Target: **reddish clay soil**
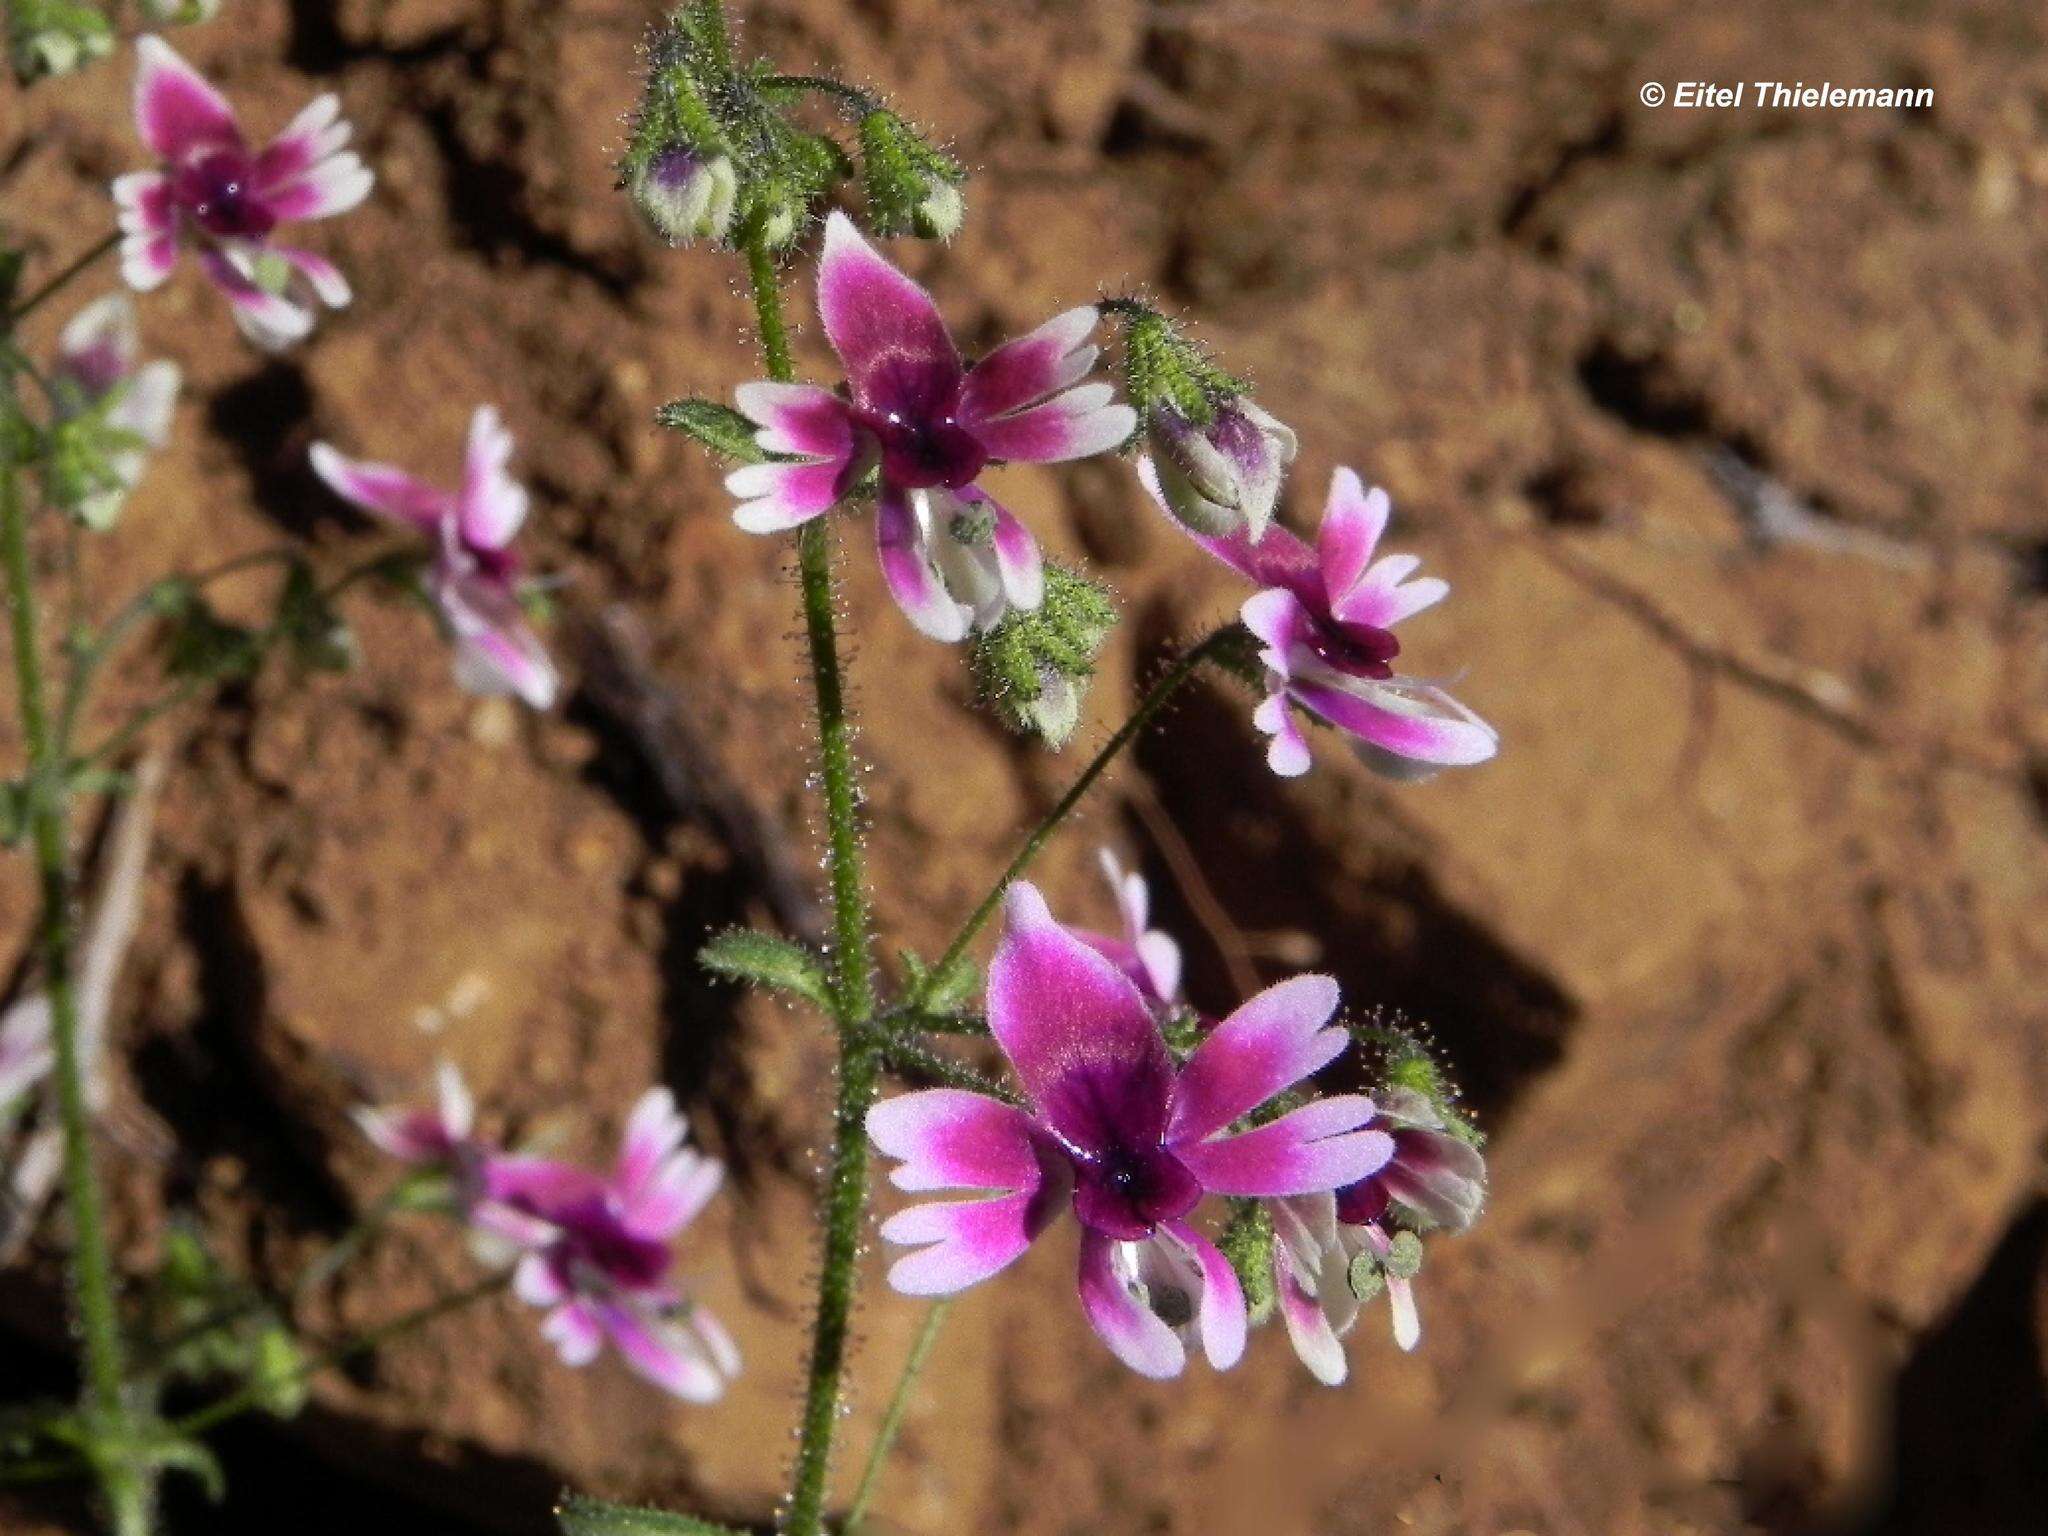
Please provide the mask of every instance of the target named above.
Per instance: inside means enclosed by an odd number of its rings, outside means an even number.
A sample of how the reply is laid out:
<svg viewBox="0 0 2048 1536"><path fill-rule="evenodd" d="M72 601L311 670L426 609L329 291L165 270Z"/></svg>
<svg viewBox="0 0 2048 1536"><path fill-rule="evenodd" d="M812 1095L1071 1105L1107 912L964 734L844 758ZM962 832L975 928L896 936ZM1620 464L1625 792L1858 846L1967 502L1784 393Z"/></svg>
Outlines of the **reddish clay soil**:
<svg viewBox="0 0 2048 1536"><path fill-rule="evenodd" d="M1502 728L1498 763L1414 789L1382 785L1334 750L1300 783L1268 776L1241 696L1198 692L1136 756L1044 865L1067 911L1107 921L1091 858L1105 840L1141 859L1190 948L1195 999L1222 1006L1235 969L1331 968L1349 997L1428 1021L1492 1135L1493 1207L1476 1233L1431 1248L1420 1353L1363 1329L1348 1389L1316 1387L1273 1335L1233 1375L1145 1385L1094 1344L1073 1301L1071 1238L1054 1239L957 1308L911 1411L876 1529L902 1533L1987 1533L2037 1529L2048 1495L2042 1151L2048 1124L2048 604L2048 50L2032 0L1360 4L752 0L748 39L785 61L885 83L977 166L968 226L952 247L904 253L977 345L1108 290L1179 306L1305 440L1289 516L1308 518L1333 463L1354 463L1393 491L1401 537L1457 588L1410 649ZM487 1304L321 1385L303 1418L228 1433L229 1517L185 1507L185 1529L538 1533L562 1484L766 1526L790 1448L830 1061L815 1020L702 984L690 956L709 926L766 918L758 883L713 825L668 803L620 720L577 684L576 620L629 604L735 779L813 865L787 551L732 529L714 465L650 423L664 399L725 392L755 370L729 262L652 245L610 183L647 4L628 0L231 0L231 17L179 40L266 128L318 88L339 90L381 180L370 206L322 232L359 296L304 349L267 363L237 344L214 296L189 273L145 307L149 341L189 370L177 439L91 575L102 603L160 571L297 535L338 566L374 539L304 468L315 438L410 465L450 465L475 402L505 408L537 496L536 556L566 573L567 708L541 720L459 696L415 613L361 604L362 669L311 683L273 672L161 737L172 764L145 924L121 990L107 1153L126 1262L146 1265L172 1211L195 1210L223 1250L274 1281L328 1239L389 1180L344 1116L364 1096L409 1092L443 1054L467 1071L493 1128L597 1155L648 1082L669 1081L737 1176L686 1259L750 1362L723 1406L676 1407L611 1364L563 1369L514 1303ZM931 950L1073 770L977 715L957 656L914 635L888 604L855 529L844 565L880 913L893 940ZM1061 555L1095 561L1125 610L1080 746L1118 719L1166 645L1231 611L1235 586L1145 507L1126 466L1003 471L1003 491ZM4 217L51 264L106 225L105 178L135 163L120 68L5 100ZM322 1327L362 1327L474 1274L443 1232L406 1227L308 1310ZM1906 112L1647 109L1643 81L1784 79L1934 87L1934 107ZM60 1381L53 1236L0 1286L10 1380ZM869 1264L850 1444L863 1448L922 1307L884 1292ZM1738 487L1747 469L1816 513L1820 539L1763 539ZM28 884L13 860L0 887L11 957L22 952ZM0 1508L8 1530L82 1530L67 1505ZM1180 886L1166 825L1195 853L1210 893Z"/></svg>

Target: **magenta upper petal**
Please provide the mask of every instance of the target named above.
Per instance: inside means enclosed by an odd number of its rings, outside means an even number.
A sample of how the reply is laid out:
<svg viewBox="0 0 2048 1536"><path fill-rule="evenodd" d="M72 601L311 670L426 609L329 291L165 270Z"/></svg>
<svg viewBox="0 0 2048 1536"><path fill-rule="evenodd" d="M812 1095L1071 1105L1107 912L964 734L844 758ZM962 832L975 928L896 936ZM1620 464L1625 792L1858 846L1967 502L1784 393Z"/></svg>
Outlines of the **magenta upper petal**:
<svg viewBox="0 0 2048 1536"><path fill-rule="evenodd" d="M1156 1380L1177 1377L1185 1367L1185 1349L1173 1329L1134 1295L1115 1265L1115 1240L1091 1230L1084 1230L1080 1245L1078 1287L1083 1308L1092 1329L1117 1358L1139 1374Z"/></svg>
<svg viewBox="0 0 2048 1536"><path fill-rule="evenodd" d="M1346 467L1335 470L1318 538L1318 555L1327 592L1333 600L1350 591L1364 574L1390 517L1391 503L1385 491L1377 488L1367 492L1356 473Z"/></svg>
<svg viewBox="0 0 2048 1536"><path fill-rule="evenodd" d="M1327 1064L1343 1051L1348 1037L1341 1027L1328 1024L1340 1001L1337 983L1327 976L1301 975L1267 988L1238 1008L1208 1035L1181 1068L1169 1138L1174 1143L1207 1138Z"/></svg>
<svg viewBox="0 0 2048 1536"><path fill-rule="evenodd" d="M990 1027L1028 1092L1056 1131L1083 1150L1099 1149L1108 1141L1156 1144L1164 1131L1174 1070L1165 1042L1135 985L1109 961L1054 921L1038 889L1022 881L1012 885L1005 901L1006 928L990 967L987 1002Z"/></svg>
<svg viewBox="0 0 2048 1536"><path fill-rule="evenodd" d="M1042 1179L1034 1122L1021 1108L964 1090L935 1089L902 1095L875 1105L866 1119L867 1132L879 1151L901 1162L890 1176L896 1187L912 1192L945 1189L1034 1190Z"/></svg>
<svg viewBox="0 0 2048 1536"><path fill-rule="evenodd" d="M934 402L950 403L962 377L962 363L931 295L877 253L844 214L836 211L828 218L818 280L819 309L826 335L844 365L855 403L866 409L919 415Z"/></svg>
<svg viewBox="0 0 2048 1536"><path fill-rule="evenodd" d="M515 443L496 409L481 405L474 413L466 449L463 482L458 498L460 533L463 542L480 550L501 551L511 544L529 512L529 498L525 489L508 474Z"/></svg>
<svg viewBox="0 0 2048 1536"><path fill-rule="evenodd" d="M1317 1100L1256 1129L1212 1140L1176 1145L1175 1152L1211 1193L1254 1198L1331 1191L1364 1178L1384 1165L1393 1153L1393 1139L1384 1132L1364 1129L1375 1113L1371 1100L1360 1096L1338 1096Z"/></svg>
<svg viewBox="0 0 2048 1536"><path fill-rule="evenodd" d="M683 1145L687 1132L686 1123L677 1109L673 1093L665 1087L656 1087L643 1094L631 1112L623 1135L619 1160L613 1176L613 1186L622 1202L629 1205L637 1199L664 1164Z"/></svg>
<svg viewBox="0 0 2048 1536"><path fill-rule="evenodd" d="M728 475L725 488L743 503L734 510L733 521L746 532L771 533L792 529L827 511L842 497L844 465L833 462L801 462L746 465Z"/></svg>
<svg viewBox="0 0 2048 1536"><path fill-rule="evenodd" d="M981 359L966 374L959 408L962 419L974 423L1021 409L1078 383L1091 370L1099 349L1085 345L1097 322L1099 312L1091 305L1064 312L1021 337L1009 341Z"/></svg>
<svg viewBox="0 0 2048 1536"><path fill-rule="evenodd" d="M1105 383L1079 385L1042 404L1005 416L974 422L969 430L989 457L1028 462L1057 462L1092 456L1119 448L1136 429L1136 414L1127 406L1113 403L1113 388Z"/></svg>
<svg viewBox="0 0 2048 1536"><path fill-rule="evenodd" d="M137 67L134 104L138 132L146 146L162 160L174 163L206 149L237 148L243 143L234 111L223 96L162 39L147 34L136 41Z"/></svg>

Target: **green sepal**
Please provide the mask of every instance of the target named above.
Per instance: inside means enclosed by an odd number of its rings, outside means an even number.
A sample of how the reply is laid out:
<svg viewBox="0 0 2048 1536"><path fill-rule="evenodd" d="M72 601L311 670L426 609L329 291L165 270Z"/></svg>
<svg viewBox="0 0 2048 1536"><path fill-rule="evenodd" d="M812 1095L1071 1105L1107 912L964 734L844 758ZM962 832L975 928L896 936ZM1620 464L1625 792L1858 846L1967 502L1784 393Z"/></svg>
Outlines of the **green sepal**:
<svg viewBox="0 0 2048 1536"><path fill-rule="evenodd" d="M607 1502L566 1492L554 1511L563 1536L745 1536L733 1528L688 1515Z"/></svg>

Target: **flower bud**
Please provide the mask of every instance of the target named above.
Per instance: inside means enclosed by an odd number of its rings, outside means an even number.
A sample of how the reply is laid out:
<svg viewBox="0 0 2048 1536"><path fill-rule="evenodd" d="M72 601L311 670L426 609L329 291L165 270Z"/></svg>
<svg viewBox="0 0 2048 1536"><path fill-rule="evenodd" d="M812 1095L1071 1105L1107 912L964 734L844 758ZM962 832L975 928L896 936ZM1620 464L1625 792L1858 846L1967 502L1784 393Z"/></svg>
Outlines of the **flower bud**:
<svg viewBox="0 0 2048 1536"><path fill-rule="evenodd" d="M17 79L24 85L39 78L67 75L112 51L115 39L111 24L101 8L84 0L11 0L6 9L10 60Z"/></svg>
<svg viewBox="0 0 2048 1536"><path fill-rule="evenodd" d="M1167 505L1181 521L1196 532L1213 536L1243 531L1256 543L1272 520L1284 471L1296 452L1296 434L1242 393L1214 404L1207 424L1198 424L1173 403L1162 403L1146 413L1146 439Z"/></svg>
<svg viewBox="0 0 2048 1536"><path fill-rule="evenodd" d="M695 240L722 241L730 231L737 195L737 178L731 160L723 154L706 155L683 144L671 144L649 155L632 174L630 190L633 201L654 231L671 244L685 244Z"/></svg>
<svg viewBox="0 0 2048 1536"><path fill-rule="evenodd" d="M145 18L155 23L173 25L192 25L215 19L222 8L223 0L141 0L140 8Z"/></svg>
<svg viewBox="0 0 2048 1536"><path fill-rule="evenodd" d="M967 176L959 162L931 145L895 112L879 108L864 115L859 126L862 171L870 224L878 233L888 236L911 234L930 240L948 240L959 231L966 209L961 187Z"/></svg>
<svg viewBox="0 0 2048 1536"><path fill-rule="evenodd" d="M1147 449L1157 471L1162 495L1174 516L1197 534L1220 536L1243 532L1256 542L1271 522L1284 472L1296 453L1296 434L1253 401L1243 384L1220 369L1167 318L1136 300L1117 300L1107 307L1124 322L1124 363L1129 399L1141 416Z"/></svg>
<svg viewBox="0 0 2048 1536"><path fill-rule="evenodd" d="M992 628L974 636L969 659L982 700L1013 730L1038 737L1056 751L1065 744L1078 724L1087 682L1092 677L1095 658L1115 621L1115 610L1105 590L1068 569L1048 562L1044 570L1044 597L1037 610L1013 610Z"/></svg>

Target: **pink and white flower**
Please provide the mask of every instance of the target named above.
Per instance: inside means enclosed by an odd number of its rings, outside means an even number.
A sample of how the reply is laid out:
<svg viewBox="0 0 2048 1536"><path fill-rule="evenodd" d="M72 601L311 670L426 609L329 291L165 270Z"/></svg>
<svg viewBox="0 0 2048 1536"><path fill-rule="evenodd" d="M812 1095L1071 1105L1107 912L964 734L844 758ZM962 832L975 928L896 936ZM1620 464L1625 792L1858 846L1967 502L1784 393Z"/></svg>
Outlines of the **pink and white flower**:
<svg viewBox="0 0 2048 1536"><path fill-rule="evenodd" d="M674 1278L674 1241L705 1207L722 1184L723 1165L685 1145L687 1126L667 1088L645 1093L629 1117L618 1162L607 1176L546 1158L511 1156L494 1159L488 1168L490 1200L546 1225L551 1235L530 1247L515 1271L514 1292L526 1303L549 1310L542 1330L566 1364L587 1365L609 1341L632 1370L664 1390L692 1403L717 1400L740 1368L739 1351L716 1316L692 1300Z"/></svg>
<svg viewBox="0 0 2048 1536"><path fill-rule="evenodd" d="M1386 1293L1395 1341L1406 1352L1421 1341L1413 1278L1420 1261L1420 1240L1409 1226L1394 1227L1389 1219L1396 1204L1404 1209L1402 1219L1462 1231L1476 1222L1486 1196L1486 1167L1478 1148L1447 1130L1445 1120L1424 1094L1396 1087L1381 1093L1379 1127L1391 1135L1394 1152L1380 1170L1336 1192L1267 1201L1274 1228L1273 1274L1279 1311L1298 1356L1318 1379L1332 1386L1344 1381L1347 1365L1340 1340L1351 1330L1363 1306L1359 1283L1361 1269Z"/></svg>
<svg viewBox="0 0 2048 1536"><path fill-rule="evenodd" d="M138 40L134 111L141 140L159 161L158 169L124 174L112 183L121 229L123 278L137 291L153 290L172 274L184 249L194 249L204 271L226 297L242 330L256 345L275 350L303 338L313 326L313 301L340 308L352 297L347 281L328 259L273 237L284 223L333 217L361 204L373 185L374 176L345 145L352 133L333 94L319 96L261 150L249 147L230 103L162 39L146 35Z"/></svg>
<svg viewBox="0 0 2048 1536"><path fill-rule="evenodd" d="M98 424L117 435L98 452L96 483L81 486L73 512L89 527L100 531L114 525L127 494L140 482L150 451L167 443L182 375L175 362L141 360L139 327L133 299L118 291L84 306L61 330L49 376L60 419L69 422L96 415Z"/></svg>
<svg viewBox="0 0 2048 1536"><path fill-rule="evenodd" d="M1241 607L1242 621L1262 643L1269 691L1253 721L1269 737L1268 765L1281 776L1299 776L1311 765L1309 742L1294 712L1299 709L1351 735L1367 765L1397 778L1425 777L1444 767L1478 764L1496 755L1499 737L1491 727L1437 684L1397 674L1391 665L1401 648L1393 627L1444 598L1449 586L1439 578L1411 578L1421 563L1414 555L1373 556L1390 516L1390 498L1379 488L1368 493L1353 470L1339 468L1334 476L1315 547L1274 523L1255 542L1245 532L1194 538L1206 551L1262 588ZM1139 469L1147 489L1168 513L1155 468L1146 460Z"/></svg>
<svg viewBox="0 0 2048 1536"><path fill-rule="evenodd" d="M1242 1287L1225 1256L1188 1221L1205 1194L1266 1197L1333 1190L1376 1172L1393 1150L1385 1134L1364 1129L1375 1113L1369 1098L1321 1098L1248 1130L1233 1125L1333 1060L1347 1043L1344 1029L1328 1025L1339 996L1329 977L1301 976L1263 991L1221 1022L1185 1062L1176 1062L1142 993L1122 970L1052 918L1039 891L1020 881L1006 898L1006 928L990 969L986 1007L990 1028L1023 1085L1022 1105L952 1088L916 1092L881 1103L868 1116L868 1134L881 1152L900 1161L891 1178L901 1190L981 1190L969 1199L911 1206L883 1224L884 1240L918 1248L893 1264L889 1281L901 1292L924 1295L953 1293L1007 1268L1068 1207L1081 1225L1079 1292L1090 1325L1117 1357L1142 1374L1163 1379L1183 1370L1187 1352L1177 1325L1192 1327L1213 1367L1228 1368L1243 1352L1247 1319Z"/></svg>
<svg viewBox="0 0 2048 1536"><path fill-rule="evenodd" d="M314 471L342 498L373 515L421 533L433 542L437 554L429 572L428 591L455 640L457 683L474 694L514 694L537 709L550 707L559 689L556 671L522 613L521 595L530 587L521 558L511 545L530 511L529 493L507 472L514 442L494 408L479 406L472 419L461 486L446 491L389 465L349 459L325 443L314 444L310 455Z"/></svg>
<svg viewBox="0 0 2048 1536"><path fill-rule="evenodd" d="M1098 853L1102 870L1116 899L1122 922L1122 934L1114 935L1076 928L1072 934L1106 957L1128 976L1155 1011L1170 1012L1178 1006L1183 961L1179 945L1168 933L1149 927L1149 888L1141 874L1125 871L1113 851L1105 847Z"/></svg>
<svg viewBox="0 0 2048 1536"><path fill-rule="evenodd" d="M886 261L841 213L828 220L817 287L824 332L847 371L845 392L804 384L759 382L743 385L734 397L764 450L794 460L745 466L728 477L728 489L742 500L734 519L747 532L770 533L796 527L831 509L874 467L881 477L875 533L882 570L892 595L916 628L937 639L955 642L992 625L1009 609L1034 610L1043 598L1043 565L1037 542L1020 521L977 484L982 471L994 461L1057 462L1111 451L1131 436L1137 419L1105 383L1083 383L1100 350L1088 342L1098 317L1092 305L1069 310L967 367L928 291Z"/></svg>

